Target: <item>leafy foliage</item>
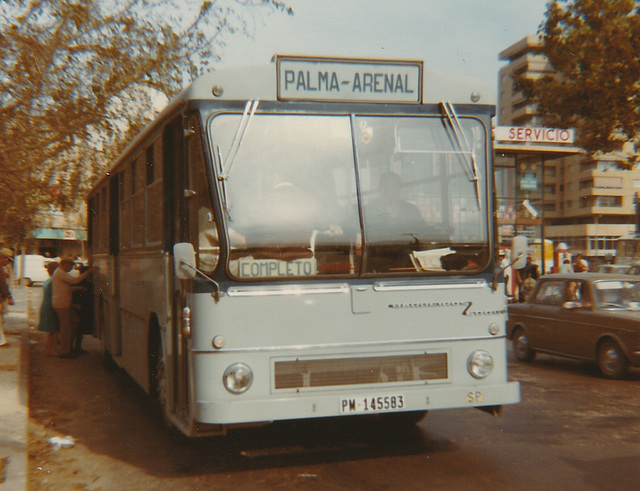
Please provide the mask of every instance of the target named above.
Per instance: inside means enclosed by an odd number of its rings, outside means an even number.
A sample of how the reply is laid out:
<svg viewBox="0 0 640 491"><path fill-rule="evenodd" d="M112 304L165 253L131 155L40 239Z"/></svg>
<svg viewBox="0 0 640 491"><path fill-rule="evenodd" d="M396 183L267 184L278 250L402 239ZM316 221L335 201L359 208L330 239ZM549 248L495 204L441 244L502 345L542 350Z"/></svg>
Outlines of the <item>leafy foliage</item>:
<svg viewBox="0 0 640 491"><path fill-rule="evenodd" d="M567 128L573 127L577 128L578 145L584 148L591 154L604 153L619 150L624 142L639 143L640 115L640 2L636 0L555 0L548 4L545 21L541 26L539 33L542 43L542 49L556 73L536 79L526 79L522 77L517 81L529 97L534 97L538 104L538 113L544 117L546 124ZM629 159L627 166L632 166L638 158L636 154Z"/></svg>
<svg viewBox="0 0 640 491"><path fill-rule="evenodd" d="M221 57L225 35L237 32L248 34L259 12L293 12L280 0L18 0L0 4L0 177L0 233L5 239L20 240L32 229L35 210L52 206L63 209L78 202L95 176L104 170L107 160L122 148L127 133L135 132L154 116L159 104L176 93L183 85L214 65Z"/></svg>

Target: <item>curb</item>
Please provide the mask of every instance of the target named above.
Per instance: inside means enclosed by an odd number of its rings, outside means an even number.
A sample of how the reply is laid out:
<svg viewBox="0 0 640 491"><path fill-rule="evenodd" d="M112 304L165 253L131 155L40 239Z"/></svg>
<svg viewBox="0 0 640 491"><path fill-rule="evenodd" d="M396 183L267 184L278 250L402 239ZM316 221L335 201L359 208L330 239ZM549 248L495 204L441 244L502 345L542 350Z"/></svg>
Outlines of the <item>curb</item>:
<svg viewBox="0 0 640 491"><path fill-rule="evenodd" d="M27 313L18 307L10 310L4 318L4 325L5 335L9 343L8 347L0 349L0 491L21 491L27 489L28 463L28 393L29 371L29 319ZM14 289L14 294L18 293L20 289Z"/></svg>

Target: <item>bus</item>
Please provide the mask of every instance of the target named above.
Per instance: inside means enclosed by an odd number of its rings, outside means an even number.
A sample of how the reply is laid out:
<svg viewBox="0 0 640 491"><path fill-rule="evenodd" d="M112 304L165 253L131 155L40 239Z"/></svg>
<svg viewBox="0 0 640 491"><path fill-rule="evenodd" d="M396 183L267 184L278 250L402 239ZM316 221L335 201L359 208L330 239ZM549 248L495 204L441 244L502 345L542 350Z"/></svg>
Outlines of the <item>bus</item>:
<svg viewBox="0 0 640 491"><path fill-rule="evenodd" d="M491 119L495 112L488 88L471 79L425 69L422 61L292 56L279 55L263 66L226 68L206 74L184 90L129 145L92 188L88 198L88 233L94 273L95 319L105 362L125 370L153 399L164 421L190 436L225 434L230 429L294 419L372 415L394 424L418 422L432 409L479 408L493 414L520 400L519 383L508 380L506 345L507 303L496 262Z"/></svg>

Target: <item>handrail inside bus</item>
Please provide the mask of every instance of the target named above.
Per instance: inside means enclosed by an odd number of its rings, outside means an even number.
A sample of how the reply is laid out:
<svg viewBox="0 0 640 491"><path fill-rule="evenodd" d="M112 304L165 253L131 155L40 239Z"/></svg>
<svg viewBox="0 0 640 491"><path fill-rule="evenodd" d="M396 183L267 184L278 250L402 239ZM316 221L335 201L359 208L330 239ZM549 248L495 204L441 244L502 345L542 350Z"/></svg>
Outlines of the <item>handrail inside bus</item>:
<svg viewBox="0 0 640 491"><path fill-rule="evenodd" d="M466 156L468 153L470 160L469 167L464 167L470 181L474 181L477 200L478 209L482 209L480 196L478 175L476 161L471 146L468 141L452 103L448 101L441 101L441 105L444 113L452 129L459 148L464 156L465 164L466 162Z"/></svg>

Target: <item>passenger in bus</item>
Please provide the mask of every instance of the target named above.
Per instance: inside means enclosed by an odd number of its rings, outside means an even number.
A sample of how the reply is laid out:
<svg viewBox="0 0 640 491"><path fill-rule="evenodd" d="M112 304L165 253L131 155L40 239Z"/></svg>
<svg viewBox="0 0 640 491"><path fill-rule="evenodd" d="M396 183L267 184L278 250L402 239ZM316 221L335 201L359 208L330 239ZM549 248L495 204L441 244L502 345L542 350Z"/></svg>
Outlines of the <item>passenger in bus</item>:
<svg viewBox="0 0 640 491"><path fill-rule="evenodd" d="M261 215L255 221L255 225L245 232L247 247L257 246L261 247L263 251L257 251L258 257L261 252L266 253L267 257L288 261L312 256L311 245L311 240L314 230L322 230L337 235L342 234L342 230L339 224L330 222L330 213L323 207L320 199L312 192L297 184L294 175L288 175L286 167L273 172L270 178L268 188L259 206Z"/></svg>
<svg viewBox="0 0 640 491"><path fill-rule="evenodd" d="M418 208L400 197L402 189L402 181L398 174L391 172L386 172L379 177L378 196L366 205L364 211L366 223L366 237L370 247L370 253L368 269L375 272L385 272L413 267L410 254L415 246L419 244L426 228L426 224Z"/></svg>

